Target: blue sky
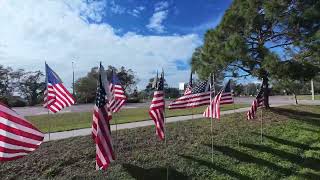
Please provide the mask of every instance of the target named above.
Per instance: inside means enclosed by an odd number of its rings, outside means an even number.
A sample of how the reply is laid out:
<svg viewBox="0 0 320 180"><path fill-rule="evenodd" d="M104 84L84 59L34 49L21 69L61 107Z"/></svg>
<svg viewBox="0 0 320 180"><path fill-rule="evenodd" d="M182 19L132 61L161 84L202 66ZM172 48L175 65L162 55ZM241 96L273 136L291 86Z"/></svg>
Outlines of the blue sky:
<svg viewBox="0 0 320 180"><path fill-rule="evenodd" d="M202 44L204 34L207 29L215 27L220 21L225 11L231 4L232 0L169 0L165 1L145 0L102 0L98 1L88 0L45 0L41 1L35 0L22 1L17 0L7 1L0 1L0 21L7 26L0 28L0 64L17 68L24 68L28 70L43 69L44 60L59 74L68 87L71 87L70 69L72 60L75 62L76 78L83 76L89 71L91 67L97 66L100 60L105 66L112 65L117 67L124 66L135 71L137 76L140 80L138 84L139 89L144 88L149 78L153 76L155 71L164 68L167 73L167 80L170 86L178 87L178 83L188 81L190 68L189 63L193 50Z"/></svg>
<svg viewBox="0 0 320 180"><path fill-rule="evenodd" d="M137 1L131 0L123 0L119 1L99 1L106 5L102 7L99 12L104 11L101 13L101 18L92 17L84 15L87 22L101 24L106 23L119 30L118 34L122 35L128 32L135 32L144 35L164 35L198 33L201 37L208 28L215 27L219 22L224 12L230 5L232 1L230 0L200 0L196 1L188 0L179 0L159 1L141 0ZM157 24L164 27L162 29L157 26L153 28L149 26L150 20L155 14L160 14L157 18L162 20ZM91 1L94 3L97 1Z"/></svg>

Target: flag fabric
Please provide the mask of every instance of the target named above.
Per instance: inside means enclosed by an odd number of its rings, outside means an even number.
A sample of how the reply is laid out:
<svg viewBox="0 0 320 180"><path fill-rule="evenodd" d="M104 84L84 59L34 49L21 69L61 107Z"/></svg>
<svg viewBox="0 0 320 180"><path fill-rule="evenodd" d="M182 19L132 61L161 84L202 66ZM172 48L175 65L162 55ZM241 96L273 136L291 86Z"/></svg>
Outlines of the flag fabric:
<svg viewBox="0 0 320 180"><path fill-rule="evenodd" d="M185 90L184 95L188 95L192 93L192 85L193 87L192 80L192 73L191 71L190 78L189 82Z"/></svg>
<svg viewBox="0 0 320 180"><path fill-rule="evenodd" d="M263 85L262 84L260 90L258 94L252 103L250 110L247 113L247 118L248 120L253 119L254 119L258 108L262 106L263 106L264 98L263 92L264 93L263 89Z"/></svg>
<svg viewBox="0 0 320 180"><path fill-rule="evenodd" d="M203 82L199 82L193 89L192 87L191 93L183 96L175 100L169 104L169 109L180 109L191 108L200 106L204 105L208 105L210 102L210 96L209 85L208 81L201 81Z"/></svg>
<svg viewBox="0 0 320 180"><path fill-rule="evenodd" d="M127 98L126 97L124 90L121 85L120 81L115 73L113 71L111 80L110 85L110 87L111 99L109 103L109 106L112 112L118 112L125 103Z"/></svg>
<svg viewBox="0 0 320 180"><path fill-rule="evenodd" d="M35 127L29 122L25 119L17 114L16 112L9 108L4 104L0 103L0 162L15 160L21 158L37 149L43 141L45 135Z"/></svg>
<svg viewBox="0 0 320 180"><path fill-rule="evenodd" d="M219 119L220 117L220 106L221 92L219 92L214 98L210 104L206 109L203 114L204 117L210 118L212 118L210 117Z"/></svg>
<svg viewBox="0 0 320 180"><path fill-rule="evenodd" d="M103 69L100 63L100 71L97 90L96 97L93 115L92 132L92 136L95 142L96 146L96 170L106 170L111 162L115 160L115 156L114 154L111 134L110 123L109 121L112 119L111 111L108 105L107 93L102 80L102 73L101 69Z"/></svg>
<svg viewBox="0 0 320 180"><path fill-rule="evenodd" d="M74 98L68 90L66 89L58 75L46 64L45 63L46 71L46 80L47 86L46 90L44 94L45 95L44 100L44 107L49 109L51 112L55 113L61 110L66 107L68 107L74 104L75 103L75 99Z"/></svg>
<svg viewBox="0 0 320 180"><path fill-rule="evenodd" d="M156 133L161 140L164 140L165 138L165 124L164 117L165 102L164 93L164 74L163 71L156 87L149 111L149 113L150 117L154 120L156 128Z"/></svg>
<svg viewBox="0 0 320 180"><path fill-rule="evenodd" d="M221 92L220 105L229 104L233 104L234 102L231 90L231 81L229 80L224 88Z"/></svg>
<svg viewBox="0 0 320 180"><path fill-rule="evenodd" d="M228 81L228 82L224 88L216 95L210 104L206 109L203 114L204 117L211 118L211 117L213 118L220 119L220 105L229 104L235 103L234 102L233 97L232 97L230 81Z"/></svg>

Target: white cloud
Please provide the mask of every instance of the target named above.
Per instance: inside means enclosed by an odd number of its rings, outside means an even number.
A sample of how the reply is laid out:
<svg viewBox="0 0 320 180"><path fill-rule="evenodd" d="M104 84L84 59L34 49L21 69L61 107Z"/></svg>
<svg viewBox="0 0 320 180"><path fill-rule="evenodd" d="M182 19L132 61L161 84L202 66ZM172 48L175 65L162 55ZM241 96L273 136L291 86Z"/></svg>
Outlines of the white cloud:
<svg viewBox="0 0 320 180"><path fill-rule="evenodd" d="M110 2L110 8L111 12L113 12L115 14L124 14L126 12L126 8L123 7L117 4L116 4L114 0L113 0L111 1Z"/></svg>
<svg viewBox="0 0 320 180"><path fill-rule="evenodd" d="M166 9L165 11L163 11L155 12L151 18L150 17L149 24L147 26L150 30L157 31L155 32L161 33L165 32L165 28L163 24L163 21L167 18L168 12Z"/></svg>
<svg viewBox="0 0 320 180"><path fill-rule="evenodd" d="M130 11L129 9L127 13L133 16L138 17L139 17L139 16L142 12L143 10L144 12L145 8L144 6L139 6Z"/></svg>
<svg viewBox="0 0 320 180"><path fill-rule="evenodd" d="M18 0L0 1L0 21L2 25L0 29L0 64L17 68L24 68L27 70L44 70L44 60L57 72L69 88L72 80L71 61L75 61L76 78L83 76L89 71L91 67L98 65L101 60L105 66L112 65L117 67L122 66L133 69L140 80L139 87L143 88L149 78L153 76L152 72L158 69L164 68L166 72L169 85L174 86L178 86L177 82L188 80L188 71L181 71L177 72L176 66L174 62L178 59L187 61L191 56L194 48L201 44L201 40L197 35L193 34L182 36L175 35L171 36L144 36L130 32L122 36L115 35L117 30L107 24L91 24L84 20L87 16L93 17L99 20L99 9L95 6L86 4L79 0L66 1L60 0L30 0L22 2Z"/></svg>
<svg viewBox="0 0 320 180"><path fill-rule="evenodd" d="M74 0L64 0L64 3L68 6L74 11L78 13L86 22L88 18L92 21L99 23L104 19L102 18L106 15L107 9L107 2L106 0L94 1ZM111 5L110 10L113 12L116 7L115 8L116 4L111 2Z"/></svg>
<svg viewBox="0 0 320 180"><path fill-rule="evenodd" d="M163 22L167 17L169 12L170 11L166 9L169 7L169 3L166 1L162 1L160 2L155 4L154 9L154 13L150 19L149 20L149 24L146 26L149 30L154 31L158 33L162 33L165 32L165 25L164 27Z"/></svg>
<svg viewBox="0 0 320 180"><path fill-rule="evenodd" d="M161 11L168 8L169 7L169 3L166 1L162 1L160 2L155 4L155 9L156 13L157 11Z"/></svg>

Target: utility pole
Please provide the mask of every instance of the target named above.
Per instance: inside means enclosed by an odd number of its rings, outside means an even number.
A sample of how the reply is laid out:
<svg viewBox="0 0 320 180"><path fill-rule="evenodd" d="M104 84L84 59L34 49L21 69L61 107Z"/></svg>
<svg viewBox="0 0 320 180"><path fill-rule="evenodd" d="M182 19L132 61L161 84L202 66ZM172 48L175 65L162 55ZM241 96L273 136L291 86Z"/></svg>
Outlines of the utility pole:
<svg viewBox="0 0 320 180"><path fill-rule="evenodd" d="M73 77L72 88L73 92L72 92L74 99L75 97L75 92L74 88L75 90L74 84L75 86L74 79L74 63L72 60L72 67Z"/></svg>
<svg viewBox="0 0 320 180"><path fill-rule="evenodd" d="M311 86L312 100L314 101L315 100L314 87L313 79L311 79Z"/></svg>

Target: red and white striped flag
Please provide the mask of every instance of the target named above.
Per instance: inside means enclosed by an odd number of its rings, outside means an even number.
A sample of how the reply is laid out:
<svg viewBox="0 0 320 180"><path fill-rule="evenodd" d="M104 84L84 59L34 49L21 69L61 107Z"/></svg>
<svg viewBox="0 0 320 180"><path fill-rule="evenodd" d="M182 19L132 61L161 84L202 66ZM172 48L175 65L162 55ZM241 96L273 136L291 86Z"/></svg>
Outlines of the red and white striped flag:
<svg viewBox="0 0 320 180"><path fill-rule="evenodd" d="M262 85L261 86L260 90L259 92L254 101L253 101L250 109L247 113L247 118L248 120L253 119L254 119L258 108L262 106L263 106L264 98L263 92L264 93Z"/></svg>
<svg viewBox="0 0 320 180"><path fill-rule="evenodd" d="M38 148L43 141L45 135L35 127L29 122L25 119L17 114L17 113L6 106L0 103L0 161L8 161L15 160L24 156L32 152Z"/></svg>
<svg viewBox="0 0 320 180"><path fill-rule="evenodd" d="M206 109L203 114L204 117L211 118L211 117L214 118L220 119L220 106L221 92L219 92L214 98L210 104Z"/></svg>
<svg viewBox="0 0 320 180"><path fill-rule="evenodd" d="M219 92L215 97L210 104L206 109L203 114L204 117L211 118L211 117L213 118L220 119L220 105L229 104L233 104L234 102L231 91L231 88L230 79L224 88L224 89Z"/></svg>
<svg viewBox="0 0 320 180"><path fill-rule="evenodd" d="M188 95L192 93L192 85L193 87L192 80L192 73L191 71L190 78L189 82L185 90L184 95Z"/></svg>
<svg viewBox="0 0 320 180"><path fill-rule="evenodd" d="M127 99L123 88L121 85L120 81L114 72L113 71L111 80L110 85L110 87L111 99L109 103L109 106L112 112L118 112L125 103L126 99Z"/></svg>
<svg viewBox="0 0 320 180"><path fill-rule="evenodd" d="M46 64L45 63L46 70L46 74L47 86L46 90L44 94L45 95L44 100L44 107L49 109L51 112L55 113L61 110L66 107L68 107L74 104L75 103L75 99L65 87L62 82L58 75Z"/></svg>
<svg viewBox="0 0 320 180"><path fill-rule="evenodd" d="M108 101L107 97L107 93L103 82L102 81L101 74L104 73L102 65L100 63L100 71L97 90L96 99L93 115L92 132L92 136L95 142L96 146L96 170L106 170L111 162L115 160L115 156L114 154L111 134L110 123L109 121L113 118L109 107L107 101Z"/></svg>
<svg viewBox="0 0 320 180"><path fill-rule="evenodd" d="M181 97L175 100L169 104L169 109L179 109L192 108L210 104L210 97L209 84L207 80L199 83L193 88L190 94L184 95Z"/></svg>
<svg viewBox="0 0 320 180"><path fill-rule="evenodd" d="M149 112L150 117L154 120L156 128L156 133L161 140L164 140L165 136L165 130L164 111L165 107L164 90L164 73L162 72L160 79L157 84L156 86L157 86L152 100Z"/></svg>

